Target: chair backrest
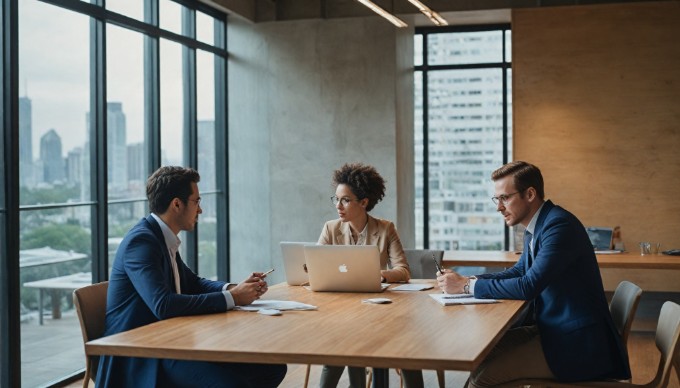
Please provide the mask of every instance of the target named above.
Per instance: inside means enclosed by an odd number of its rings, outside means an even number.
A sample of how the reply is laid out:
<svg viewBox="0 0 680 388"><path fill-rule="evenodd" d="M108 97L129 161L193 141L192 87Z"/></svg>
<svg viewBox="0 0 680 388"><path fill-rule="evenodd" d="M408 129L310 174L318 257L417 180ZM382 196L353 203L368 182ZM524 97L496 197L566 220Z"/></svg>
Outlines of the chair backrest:
<svg viewBox="0 0 680 388"><path fill-rule="evenodd" d="M642 291L640 287L628 281L623 281L617 286L609 306L611 315L617 330L622 338L624 346L627 344L627 340L629 335L634 317L641 297Z"/></svg>
<svg viewBox="0 0 680 388"><path fill-rule="evenodd" d="M680 349L679 343L680 333L680 305L673 302L667 301L662 306L656 331L655 342L661 354L658 372L651 386L658 387L665 387L669 384L670 374L674 364L678 364L678 360Z"/></svg>
<svg viewBox="0 0 680 388"><path fill-rule="evenodd" d="M405 254L410 268L411 278L418 279L432 279L436 278L437 268L433 260L433 256L440 265L443 259L444 251L440 250L430 250L416 249L412 250L406 249Z"/></svg>
<svg viewBox="0 0 680 388"><path fill-rule="evenodd" d="M106 305L108 285L108 281L78 288L73 293L73 300L79 320L84 344L91 340L98 339L103 335L105 328ZM86 364L86 377L92 375L92 380L96 380L96 376L99 358L98 356L89 356L85 348Z"/></svg>

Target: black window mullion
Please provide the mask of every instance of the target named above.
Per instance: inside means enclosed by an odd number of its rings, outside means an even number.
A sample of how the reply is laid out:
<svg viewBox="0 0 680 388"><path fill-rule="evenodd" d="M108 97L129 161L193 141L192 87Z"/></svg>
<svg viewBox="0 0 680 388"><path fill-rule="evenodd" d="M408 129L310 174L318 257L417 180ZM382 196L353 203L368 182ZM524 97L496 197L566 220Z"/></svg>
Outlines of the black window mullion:
<svg viewBox="0 0 680 388"><path fill-rule="evenodd" d="M503 139L502 143L503 151L503 162L504 164L509 162L508 158L509 154L508 145L508 134L509 130L508 125L508 104L507 93L508 89L507 78L507 61L505 53L506 53L506 38L507 29L503 29L502 48L502 57L503 61L502 72L502 97L503 105L502 103L503 117L503 134L502 132ZM504 248L506 251L510 249L510 228L505 224L504 231Z"/></svg>
<svg viewBox="0 0 680 388"><path fill-rule="evenodd" d="M196 49L182 45L182 55L183 67L182 76L183 80L184 122L183 129L185 165L198 169L197 156L197 111L196 90L197 86L196 75ZM187 232L186 251L187 255L184 259L188 267L198 273L198 241L199 225L197 224L193 232ZM195 12L185 7L182 12L182 27L183 35L195 38Z"/></svg>
<svg viewBox="0 0 680 388"><path fill-rule="evenodd" d="M216 170L225 172L216 174L216 188L219 193L215 197L217 214L223 214L225 217L217 217L217 275L219 279L230 280L229 231L229 213L228 200L229 196L228 177L228 134L227 119L228 115L227 94L227 62L225 58L216 56L214 63L215 71L215 147L216 155L224 155L223 158L216 157ZM214 41L216 46L226 49L226 36L227 32L226 21L215 20L214 27Z"/></svg>
<svg viewBox="0 0 680 388"><path fill-rule="evenodd" d="M428 250L430 246L429 235L429 200L430 196L429 191L429 127L428 82L428 71L422 71L422 86L423 100L422 104L423 110L423 190L423 221L424 225L423 236L423 248ZM422 62L426 67L428 63L428 56L427 43L428 35L426 32L423 36L423 57Z"/></svg>
<svg viewBox="0 0 680 388"><path fill-rule="evenodd" d="M90 148L90 182L91 196L96 200L91 212L92 224L91 244L92 258L91 262L93 283L108 280L108 190L107 147L107 112L106 89L106 25L104 21L90 18L90 86L91 90L89 124Z"/></svg>
<svg viewBox="0 0 680 388"><path fill-rule="evenodd" d="M20 203L19 184L19 112L18 101L19 97L18 78L18 0L4 0L1 5L2 29L2 113L2 126L4 154L3 164L4 194L4 221L0 226L3 241L0 245L0 356L0 387L21 387L21 349L20 326L20 272L19 263L20 237L18 225L20 221L19 210Z"/></svg>
<svg viewBox="0 0 680 388"><path fill-rule="evenodd" d="M145 170L147 176L157 169L161 166L160 113L160 63L159 38L144 34L144 100L145 142L147 146L147 165ZM155 26L159 25L159 13L158 0L145 0L145 22Z"/></svg>

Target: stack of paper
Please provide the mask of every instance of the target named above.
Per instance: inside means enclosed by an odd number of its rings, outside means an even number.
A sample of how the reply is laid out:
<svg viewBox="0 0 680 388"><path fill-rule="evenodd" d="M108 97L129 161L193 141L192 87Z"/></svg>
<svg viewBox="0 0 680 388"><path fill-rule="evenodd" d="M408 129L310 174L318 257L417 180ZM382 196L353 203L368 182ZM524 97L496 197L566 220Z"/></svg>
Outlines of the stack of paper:
<svg viewBox="0 0 680 388"><path fill-rule="evenodd" d="M473 294L429 294L432 298L441 304L446 306L449 305L474 304L498 303L498 300L494 299L480 299L474 298Z"/></svg>
<svg viewBox="0 0 680 388"><path fill-rule="evenodd" d="M317 306L306 304L299 302L294 301L272 300L255 300L252 304L244 306L237 306L233 309L237 310L248 311L257 311L263 309L274 309L283 311L288 310L317 310Z"/></svg>
<svg viewBox="0 0 680 388"><path fill-rule="evenodd" d="M391 291L417 291L426 290L434 288L434 286L430 284L422 283L407 283L409 284L405 284L397 286L391 289Z"/></svg>

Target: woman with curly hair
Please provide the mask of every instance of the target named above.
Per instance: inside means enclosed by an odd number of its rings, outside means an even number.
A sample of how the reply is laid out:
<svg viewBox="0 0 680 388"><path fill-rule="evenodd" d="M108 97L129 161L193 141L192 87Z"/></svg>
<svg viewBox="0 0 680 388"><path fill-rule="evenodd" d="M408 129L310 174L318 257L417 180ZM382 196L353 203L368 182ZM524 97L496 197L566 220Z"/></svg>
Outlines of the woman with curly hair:
<svg viewBox="0 0 680 388"><path fill-rule="evenodd" d="M373 166L355 163L344 165L333 173L333 185L336 189L335 194L331 199L336 208L339 218L325 223L318 241L321 245L377 245L380 252L382 282L398 282L407 282L410 278L410 271L402 245L394 224L386 220L375 218L368 214L385 195L385 181ZM324 366L321 377L320 388L336 387L344 370L342 366ZM354 388L366 387L366 370L362 367L348 367L350 386ZM408 388L422 386L422 374L418 371L404 371L404 379Z"/></svg>

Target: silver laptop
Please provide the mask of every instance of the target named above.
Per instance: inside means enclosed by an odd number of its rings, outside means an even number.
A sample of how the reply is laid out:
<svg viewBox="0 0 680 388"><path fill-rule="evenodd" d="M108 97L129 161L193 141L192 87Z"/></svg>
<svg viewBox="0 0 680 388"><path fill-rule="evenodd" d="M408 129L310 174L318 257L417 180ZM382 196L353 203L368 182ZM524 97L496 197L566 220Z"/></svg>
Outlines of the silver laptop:
<svg viewBox="0 0 680 388"><path fill-rule="evenodd" d="M380 265L380 254L377 246L335 245L316 245L314 246L304 246L305 254L309 277L310 288L315 291L354 292L382 292Z"/></svg>
<svg viewBox="0 0 680 388"><path fill-rule="evenodd" d="M305 258L304 245L314 245L317 243L311 242L290 242L284 241L280 243L286 280L289 285L300 286L308 283L308 277Z"/></svg>
<svg viewBox="0 0 680 388"><path fill-rule="evenodd" d="M590 240L593 247L596 252L603 251L608 251L612 249L613 228L605 227L587 227L586 230L588 234Z"/></svg>

